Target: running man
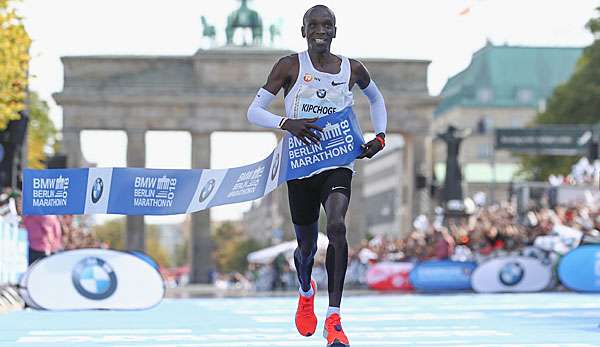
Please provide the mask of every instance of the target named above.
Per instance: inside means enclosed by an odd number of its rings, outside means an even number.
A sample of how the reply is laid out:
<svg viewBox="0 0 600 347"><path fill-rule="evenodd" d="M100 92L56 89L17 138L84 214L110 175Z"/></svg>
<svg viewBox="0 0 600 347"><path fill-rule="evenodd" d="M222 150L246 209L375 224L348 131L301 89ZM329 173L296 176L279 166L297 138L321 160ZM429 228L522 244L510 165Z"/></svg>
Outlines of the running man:
<svg viewBox="0 0 600 347"><path fill-rule="evenodd" d="M370 158L384 148L387 116L383 97L365 67L358 61L330 53L331 40L336 37L335 14L326 6L318 5L309 9L303 17L302 36L307 39L308 50L281 58L274 66L265 84L258 92L248 110L247 117L251 123L268 128L278 128L288 131L306 144L319 142L319 132L323 130L313 123L321 116L332 113L353 105L352 89L356 83L369 100L371 108L371 121L377 137L364 145L359 158ZM295 265L300 286L300 292L295 321L299 333L304 336L312 336L316 330L317 318L314 312L315 282L310 279L317 247L318 223L320 205L324 207L327 218L327 234L329 241L326 257L326 267L328 278L329 305L326 317L324 333L328 346L345 347L350 345L341 325L340 307L348 257L345 220L350 198L353 163L342 167L330 167L318 170L305 177L287 182L290 209L298 244L294 254ZM277 116L267 109L282 87L284 91L285 117Z"/></svg>

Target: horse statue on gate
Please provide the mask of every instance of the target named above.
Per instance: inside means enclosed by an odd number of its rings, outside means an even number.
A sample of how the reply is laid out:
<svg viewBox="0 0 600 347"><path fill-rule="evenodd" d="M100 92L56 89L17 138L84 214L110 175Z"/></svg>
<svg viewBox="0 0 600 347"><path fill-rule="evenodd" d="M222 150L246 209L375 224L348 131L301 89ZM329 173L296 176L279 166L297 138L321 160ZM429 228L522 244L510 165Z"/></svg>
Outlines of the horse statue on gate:
<svg viewBox="0 0 600 347"><path fill-rule="evenodd" d="M253 41L252 43L259 46L262 42L263 29L262 20L259 13L247 7L248 0L240 0L241 4L240 8L233 12L228 17L226 30L227 44L229 45L233 44L233 38L235 30L239 28L250 28L252 32ZM244 39L244 46L246 43Z"/></svg>
<svg viewBox="0 0 600 347"><path fill-rule="evenodd" d="M212 40L215 40L216 34L215 26L208 23L205 16L201 16L201 20L203 28L202 33L203 37L206 37Z"/></svg>
<svg viewBox="0 0 600 347"><path fill-rule="evenodd" d="M275 23L271 24L269 27L270 38L270 42L271 48L275 46L276 42L275 42L277 37L281 37L281 29L283 25L283 20L281 17L277 19Z"/></svg>

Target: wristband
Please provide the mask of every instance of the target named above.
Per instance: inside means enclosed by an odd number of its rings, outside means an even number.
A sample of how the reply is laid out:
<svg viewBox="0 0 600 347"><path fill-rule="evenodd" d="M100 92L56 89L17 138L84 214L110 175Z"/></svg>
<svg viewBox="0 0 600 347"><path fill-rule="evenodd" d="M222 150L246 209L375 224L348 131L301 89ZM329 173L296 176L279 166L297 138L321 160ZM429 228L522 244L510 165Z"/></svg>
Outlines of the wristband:
<svg viewBox="0 0 600 347"><path fill-rule="evenodd" d="M279 123L278 128L282 129L282 127L284 124L288 119L287 117L283 117Z"/></svg>
<svg viewBox="0 0 600 347"><path fill-rule="evenodd" d="M382 150L385 146L385 138L382 136L378 134L379 135L376 135L375 139L381 144L382 148Z"/></svg>

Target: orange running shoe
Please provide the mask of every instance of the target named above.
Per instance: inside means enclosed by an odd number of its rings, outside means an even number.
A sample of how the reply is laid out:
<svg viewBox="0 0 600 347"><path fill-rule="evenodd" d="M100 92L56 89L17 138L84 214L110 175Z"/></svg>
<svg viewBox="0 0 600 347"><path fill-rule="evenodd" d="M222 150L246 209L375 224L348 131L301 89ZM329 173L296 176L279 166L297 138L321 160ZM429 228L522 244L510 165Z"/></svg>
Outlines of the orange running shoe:
<svg viewBox="0 0 600 347"><path fill-rule="evenodd" d="M316 329L317 323L317 318L314 312L314 301L316 294L316 283L311 279L311 286L313 290L313 295L310 297L306 297L299 295L298 305L295 318L295 322L298 332L302 335L307 337L313 335Z"/></svg>
<svg viewBox="0 0 600 347"><path fill-rule="evenodd" d="M339 314L334 313L329 316L326 320L323 334L327 341L327 347L350 347L349 341L344 332L342 328Z"/></svg>

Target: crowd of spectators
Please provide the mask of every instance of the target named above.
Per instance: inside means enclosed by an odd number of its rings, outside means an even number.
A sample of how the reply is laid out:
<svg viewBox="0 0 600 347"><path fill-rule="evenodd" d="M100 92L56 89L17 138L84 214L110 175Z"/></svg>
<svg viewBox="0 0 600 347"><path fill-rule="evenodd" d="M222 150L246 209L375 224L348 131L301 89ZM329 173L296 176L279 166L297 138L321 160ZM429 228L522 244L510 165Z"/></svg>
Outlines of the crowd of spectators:
<svg viewBox="0 0 600 347"><path fill-rule="evenodd" d="M433 259L472 260L481 261L488 257L518 252L529 246L533 246L540 236L549 236L565 229L579 231L583 237L590 241L598 237L600 228L600 208L581 205L568 207L562 206L551 208L546 207L531 210L522 216L517 215L512 207L507 204L480 208L477 212L468 217L449 220L447 226L426 223L424 227L414 228L406 238L391 240L383 238L375 242L369 242L368 247L377 254L378 259L409 261L421 261Z"/></svg>
<svg viewBox="0 0 600 347"><path fill-rule="evenodd" d="M474 261L481 262L492 257L522 254L526 252L542 252L549 256L553 253L563 254L581 242L600 243L600 204L580 204L569 206L541 207L533 208L519 215L513 206L506 204L479 207L470 215L464 217L448 219L443 223L441 215L431 221L425 216L420 216L414 221L412 229L408 235L401 238L380 235L364 241L349 250L349 265L346 277L346 286L352 288L366 288L366 273L370 266L379 262L418 262L432 260ZM256 284L256 290L288 289L293 291L297 286L293 264L289 259L282 272L274 271L272 265L259 266L251 264L247 277ZM324 252L319 252L316 258L312 276L322 288L327 286L327 278L324 263Z"/></svg>

